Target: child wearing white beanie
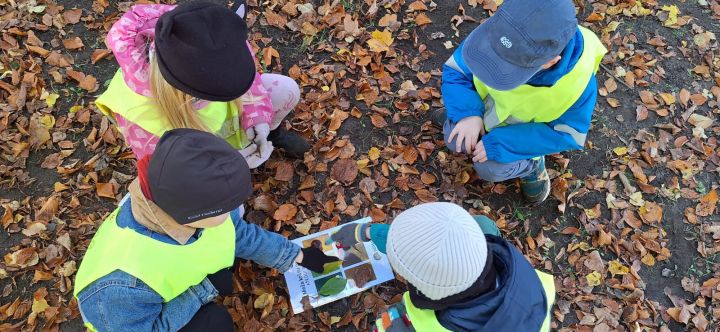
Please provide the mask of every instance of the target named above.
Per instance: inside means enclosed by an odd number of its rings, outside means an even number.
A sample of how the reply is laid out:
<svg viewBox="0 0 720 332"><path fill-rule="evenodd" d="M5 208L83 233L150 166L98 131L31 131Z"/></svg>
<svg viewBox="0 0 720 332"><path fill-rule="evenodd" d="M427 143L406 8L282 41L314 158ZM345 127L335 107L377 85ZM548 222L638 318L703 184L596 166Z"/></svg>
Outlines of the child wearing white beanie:
<svg viewBox="0 0 720 332"><path fill-rule="evenodd" d="M552 276L539 271L535 271L519 250L502 238L494 222L483 216L472 216L460 206L450 203L439 202L418 205L400 213L390 225L377 224L347 225L331 237L343 246L350 246L360 241L373 241L381 251L385 252L395 272L407 281L408 291L403 296L402 302L392 306L377 319L375 330L379 332L418 331L549 331L549 310L553 303L555 294Z"/></svg>

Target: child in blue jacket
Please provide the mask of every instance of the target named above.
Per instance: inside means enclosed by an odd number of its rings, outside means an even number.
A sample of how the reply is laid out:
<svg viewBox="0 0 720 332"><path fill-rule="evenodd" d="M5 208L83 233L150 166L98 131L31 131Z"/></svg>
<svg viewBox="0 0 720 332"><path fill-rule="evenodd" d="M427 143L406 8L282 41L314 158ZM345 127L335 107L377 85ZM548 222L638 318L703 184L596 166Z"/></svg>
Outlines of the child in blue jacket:
<svg viewBox="0 0 720 332"><path fill-rule="evenodd" d="M443 66L442 93L446 109L433 113L433 122L443 126L446 143L449 149L471 155L477 175L486 181L499 182L520 177L522 193L530 203L540 203L546 199L550 191L550 182L545 167L544 155L575 149L582 149L589 129L597 95L596 72L602 58L607 51L594 33L578 25L572 0L506 0L494 15L474 30L460 45Z"/></svg>

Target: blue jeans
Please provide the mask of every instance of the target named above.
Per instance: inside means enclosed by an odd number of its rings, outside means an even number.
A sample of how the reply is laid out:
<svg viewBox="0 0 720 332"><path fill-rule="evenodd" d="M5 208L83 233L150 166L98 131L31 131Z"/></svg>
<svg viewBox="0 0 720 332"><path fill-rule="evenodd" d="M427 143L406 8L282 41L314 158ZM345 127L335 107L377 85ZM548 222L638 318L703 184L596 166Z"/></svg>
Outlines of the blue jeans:
<svg viewBox="0 0 720 332"><path fill-rule="evenodd" d="M501 163L491 160L481 163L474 163L473 165L476 172L481 179L491 182L500 182L512 179L526 177L532 174L538 168L539 160L527 159L508 163ZM456 140L449 141L449 136L456 124L447 119L443 126L444 138L446 145L451 151L455 151L456 147ZM461 153L467 153L463 145ZM473 159L471 155L468 155L469 159Z"/></svg>

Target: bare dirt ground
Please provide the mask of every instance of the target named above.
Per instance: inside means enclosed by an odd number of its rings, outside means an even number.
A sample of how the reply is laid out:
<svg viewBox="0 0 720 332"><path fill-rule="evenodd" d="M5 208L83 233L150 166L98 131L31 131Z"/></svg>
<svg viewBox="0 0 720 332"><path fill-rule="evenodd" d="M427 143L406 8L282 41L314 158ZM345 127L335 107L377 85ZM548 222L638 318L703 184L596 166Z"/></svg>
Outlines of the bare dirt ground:
<svg viewBox="0 0 720 332"><path fill-rule="evenodd" d="M578 0L580 21L601 36L609 51L597 76L600 93L586 149L547 157L553 183L553 196L539 207L525 207L515 182L492 184L477 180L467 159L445 150L440 130L429 125L428 111L442 106L440 91L442 65L466 35L496 9L495 0L445 1L314 1L272 0L251 2L250 23L261 69L291 76L302 85L303 98L288 126L310 139L315 146L303 161L287 159L280 152L254 173L256 197L249 203L247 219L293 238L311 232L369 215L377 222L390 223L397 212L424 201L451 201L496 220L506 238L523 251L536 268L553 273L559 293L553 311L553 330L605 331L628 330L718 331L720 324L720 218L717 211L720 68L717 34L720 30L720 6L716 0L658 1ZM104 37L112 23L134 2L98 0L84 1L0 0L0 214L3 228L0 232L0 330L82 330L82 324L72 292L74 273L97 226L123 196L134 173L134 160L116 128L98 113L92 102L105 88L118 66L105 50ZM229 307L239 330L369 330L378 311L397 301L405 286L398 280L300 316L289 313L284 281L278 272L246 262L236 272L236 294L220 300ZM280 205L291 204L298 212L289 216L275 213Z"/></svg>

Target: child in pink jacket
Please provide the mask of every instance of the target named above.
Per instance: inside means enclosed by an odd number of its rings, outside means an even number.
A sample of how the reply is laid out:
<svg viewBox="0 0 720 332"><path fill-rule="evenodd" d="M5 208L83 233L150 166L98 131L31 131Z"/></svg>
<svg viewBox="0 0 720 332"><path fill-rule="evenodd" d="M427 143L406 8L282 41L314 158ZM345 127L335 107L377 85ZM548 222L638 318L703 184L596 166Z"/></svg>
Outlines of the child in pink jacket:
<svg viewBox="0 0 720 332"><path fill-rule="evenodd" d="M153 153L160 136L167 130L186 127L208 131L222 137L243 154L251 167L257 167L268 159L274 147L284 148L289 156L301 158L310 146L303 138L284 129L280 124L299 101L300 93L297 83L283 75L257 73L252 49L247 41L248 29L244 21L246 6L241 3L236 4L236 11L208 2L195 1L178 5L135 5L114 24L107 35L107 43L119 63L120 68L108 88L95 102L101 110L115 119L125 138L138 159Z"/></svg>

